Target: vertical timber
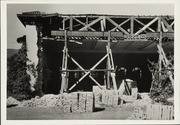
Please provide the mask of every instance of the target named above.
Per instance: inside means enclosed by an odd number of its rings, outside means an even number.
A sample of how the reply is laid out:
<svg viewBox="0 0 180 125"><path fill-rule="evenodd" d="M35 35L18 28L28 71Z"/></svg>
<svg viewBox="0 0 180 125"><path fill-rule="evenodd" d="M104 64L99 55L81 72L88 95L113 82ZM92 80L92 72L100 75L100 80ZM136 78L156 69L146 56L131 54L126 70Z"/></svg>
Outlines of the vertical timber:
<svg viewBox="0 0 180 125"><path fill-rule="evenodd" d="M64 30L65 39L64 46L63 54L62 65L62 70L67 70L67 62L68 56L67 41L67 32L68 31ZM60 93L61 94L65 91L66 93L68 86L68 73L66 72L62 72L61 76L62 76L61 84L61 88Z"/></svg>
<svg viewBox="0 0 180 125"><path fill-rule="evenodd" d="M162 58L160 52L159 53L159 79L161 77L162 63ZM162 32L160 30L160 34L159 43L158 43L161 48L162 48Z"/></svg>
<svg viewBox="0 0 180 125"><path fill-rule="evenodd" d="M107 69L109 70L110 68L110 55L109 57L110 49L110 39L111 33L109 30L108 35L108 39L107 52L108 56L107 61ZM107 83L106 81L107 85L107 89L110 89L110 72L111 71L107 71Z"/></svg>
<svg viewBox="0 0 180 125"><path fill-rule="evenodd" d="M68 58L68 54L67 41L67 32L65 29L65 70L67 70L67 64ZM64 91L67 91L68 85L68 76L69 72L65 72L65 82Z"/></svg>
<svg viewBox="0 0 180 125"><path fill-rule="evenodd" d="M159 33L160 31L159 42L160 43L158 43L161 48L162 46L162 37L161 24L161 17L159 17L158 20L158 29L157 29ZM161 76L162 64L162 60L160 52L159 55L159 63L158 61L159 65L159 79Z"/></svg>
<svg viewBox="0 0 180 125"><path fill-rule="evenodd" d="M130 31L131 35L135 34L134 33L134 18L132 16L131 18Z"/></svg>
<svg viewBox="0 0 180 125"><path fill-rule="evenodd" d="M69 21L70 31L74 30L73 29L73 17L71 15Z"/></svg>

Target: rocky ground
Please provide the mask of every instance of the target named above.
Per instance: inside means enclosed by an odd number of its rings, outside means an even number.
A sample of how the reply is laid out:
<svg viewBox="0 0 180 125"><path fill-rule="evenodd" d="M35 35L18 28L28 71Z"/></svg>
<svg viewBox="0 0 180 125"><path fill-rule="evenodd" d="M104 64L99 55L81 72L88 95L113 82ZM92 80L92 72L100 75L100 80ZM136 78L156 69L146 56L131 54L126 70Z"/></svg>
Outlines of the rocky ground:
<svg viewBox="0 0 180 125"><path fill-rule="evenodd" d="M114 107L101 107L95 108L94 112L88 113L64 113L60 101L57 101L61 99L62 98L58 95L46 95L41 98L37 97L33 98L30 100L28 100L20 102L10 96L7 100L7 107L8 105L7 112L7 119L15 119L19 120L26 119L30 120L41 119L110 119L118 119L120 120L129 119L133 113L134 109L135 106L142 105L151 104L152 102L147 93L141 93L136 101L132 99L132 100L125 96L123 97L129 101L124 102L122 106ZM11 106L16 106L14 107Z"/></svg>

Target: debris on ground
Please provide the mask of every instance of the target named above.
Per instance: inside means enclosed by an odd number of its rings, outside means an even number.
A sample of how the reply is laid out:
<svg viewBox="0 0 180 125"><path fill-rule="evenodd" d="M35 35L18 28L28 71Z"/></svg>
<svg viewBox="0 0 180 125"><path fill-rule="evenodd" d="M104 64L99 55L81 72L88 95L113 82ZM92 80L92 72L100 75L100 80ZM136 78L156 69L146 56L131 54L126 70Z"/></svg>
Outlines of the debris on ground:
<svg viewBox="0 0 180 125"><path fill-rule="evenodd" d="M36 97L31 99L32 100L25 100L19 103L18 106L21 107L56 107L58 106L63 107L65 113L66 112L93 112L94 108L94 96L92 92L75 92L71 93L68 93L70 94L65 93L58 95L49 94L45 95L42 97L41 98L37 96Z"/></svg>
<svg viewBox="0 0 180 125"><path fill-rule="evenodd" d="M174 107L171 105L154 104L153 104L149 104L151 105L138 106L134 107L134 111L133 114L127 119L134 120L173 120L174 118Z"/></svg>
<svg viewBox="0 0 180 125"><path fill-rule="evenodd" d="M12 97L8 97L7 102L7 106L12 106L21 104L20 103L20 102Z"/></svg>
<svg viewBox="0 0 180 125"><path fill-rule="evenodd" d="M34 106L39 107L50 107L61 106L61 96L59 95L47 94L40 98L39 96L35 96L37 97L30 99L32 100L25 100L21 102L18 106L21 107L36 107Z"/></svg>
<svg viewBox="0 0 180 125"><path fill-rule="evenodd" d="M149 97L148 93L138 93L138 99L133 99L131 96L127 97L129 96L124 96L123 94L123 100L126 102L122 105L125 106L141 106L145 105L154 104L155 102Z"/></svg>

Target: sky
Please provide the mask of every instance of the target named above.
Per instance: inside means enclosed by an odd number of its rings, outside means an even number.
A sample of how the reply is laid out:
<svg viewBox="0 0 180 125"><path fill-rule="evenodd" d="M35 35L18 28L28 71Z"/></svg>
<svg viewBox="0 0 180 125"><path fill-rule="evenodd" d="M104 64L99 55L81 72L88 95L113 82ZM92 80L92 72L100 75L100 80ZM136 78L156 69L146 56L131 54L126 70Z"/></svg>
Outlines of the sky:
<svg viewBox="0 0 180 125"><path fill-rule="evenodd" d="M22 36L25 35L25 31L26 29L22 24L17 17L17 14L21 14L22 12L35 11L41 11L47 13L51 13L70 14L103 14L122 15L174 15L174 8L173 4L8 4L7 7L7 48L17 49L21 46L16 42L17 38Z"/></svg>

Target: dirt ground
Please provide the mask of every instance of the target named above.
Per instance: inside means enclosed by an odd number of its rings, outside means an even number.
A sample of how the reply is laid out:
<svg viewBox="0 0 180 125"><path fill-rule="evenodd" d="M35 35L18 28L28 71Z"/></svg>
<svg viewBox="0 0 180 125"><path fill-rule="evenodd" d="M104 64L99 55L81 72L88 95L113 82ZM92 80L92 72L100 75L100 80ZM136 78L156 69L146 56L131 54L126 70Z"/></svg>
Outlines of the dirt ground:
<svg viewBox="0 0 180 125"><path fill-rule="evenodd" d="M12 108L7 108L7 120L64 120L68 119L73 120L95 120L109 120L113 119L114 120L125 120L129 118L133 112L133 107L118 107L116 108L108 107L104 109L105 108L99 108L94 111L96 112L90 113L64 113L62 108L58 107L49 108L35 107L10 107Z"/></svg>

